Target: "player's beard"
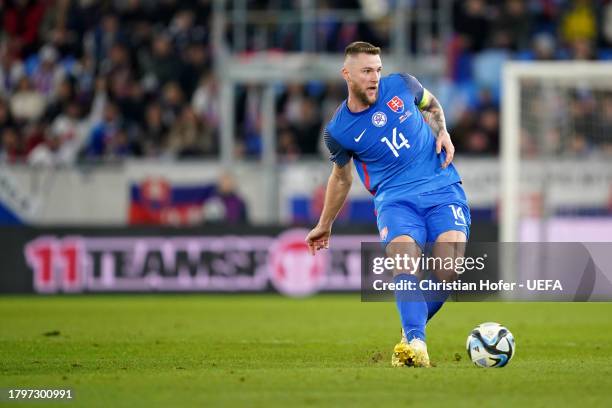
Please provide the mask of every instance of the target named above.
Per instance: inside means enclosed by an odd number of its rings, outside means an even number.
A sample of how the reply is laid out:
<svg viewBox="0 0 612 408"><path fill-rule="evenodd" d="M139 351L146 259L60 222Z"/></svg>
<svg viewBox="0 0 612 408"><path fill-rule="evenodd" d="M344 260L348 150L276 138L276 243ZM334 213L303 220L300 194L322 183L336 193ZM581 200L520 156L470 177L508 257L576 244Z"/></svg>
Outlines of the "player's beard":
<svg viewBox="0 0 612 408"><path fill-rule="evenodd" d="M377 99L378 95L378 90L377 88L374 96L372 101L369 99L367 93L367 86L364 91L358 87L357 84L353 83L351 87L351 90L354 96L364 105L369 106L375 103Z"/></svg>

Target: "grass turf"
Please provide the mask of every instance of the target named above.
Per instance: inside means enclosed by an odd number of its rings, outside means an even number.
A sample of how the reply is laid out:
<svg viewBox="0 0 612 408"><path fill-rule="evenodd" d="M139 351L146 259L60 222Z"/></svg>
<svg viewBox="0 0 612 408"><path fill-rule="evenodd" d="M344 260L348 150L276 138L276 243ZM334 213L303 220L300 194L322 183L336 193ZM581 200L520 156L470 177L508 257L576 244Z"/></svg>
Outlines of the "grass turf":
<svg viewBox="0 0 612 408"><path fill-rule="evenodd" d="M448 303L428 326L428 345L435 369L390 368L390 353L400 334L394 303L360 303L358 296L320 296L299 301L273 296L145 295L141 296L0 297L0 388L27 388L72 388L75 394L73 402L43 405L100 407L141 406L369 406L571 406L612 406L612 303L587 304L553 303ZM466 336L476 324L493 320L507 325L516 337L517 355L504 369L479 369L472 366L464 349Z"/></svg>

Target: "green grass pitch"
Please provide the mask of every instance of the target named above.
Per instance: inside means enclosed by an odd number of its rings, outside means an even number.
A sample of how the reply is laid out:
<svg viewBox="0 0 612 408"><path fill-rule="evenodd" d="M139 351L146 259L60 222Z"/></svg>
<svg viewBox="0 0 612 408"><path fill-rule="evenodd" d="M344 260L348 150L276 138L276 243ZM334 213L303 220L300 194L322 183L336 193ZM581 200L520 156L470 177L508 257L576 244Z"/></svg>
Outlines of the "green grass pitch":
<svg viewBox="0 0 612 408"><path fill-rule="evenodd" d="M43 388L71 387L75 394L72 402L28 404L33 406L127 407L236 406L261 407L294 406L453 406L532 406L612 406L612 303L587 304L553 303L448 303L428 326L428 343L434 369L390 368L390 351L399 338L399 325L394 303L362 303L356 295L323 295L300 301L272 295L238 296L174 295L106 296L23 297L0 297L0 388ZM518 351L508 367L500 369L478 369L468 361L464 346L467 334L478 322L495 321L505 324L515 335ZM5 402L1 405L24 406L28 403Z"/></svg>

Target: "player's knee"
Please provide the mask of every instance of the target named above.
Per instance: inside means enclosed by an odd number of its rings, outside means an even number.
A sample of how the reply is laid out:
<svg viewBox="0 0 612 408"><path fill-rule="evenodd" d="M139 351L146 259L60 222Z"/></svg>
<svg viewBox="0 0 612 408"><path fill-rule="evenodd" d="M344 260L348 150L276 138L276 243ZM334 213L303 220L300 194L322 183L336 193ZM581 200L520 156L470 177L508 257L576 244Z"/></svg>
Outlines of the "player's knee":
<svg viewBox="0 0 612 408"><path fill-rule="evenodd" d="M398 258L403 260L406 256L410 259L415 258L419 258L421 254L421 249L414 239L407 235L403 235L395 238L386 245L386 254L388 258L398 259ZM394 271L394 275L401 273L418 273L418 267L415 271L403 269ZM413 262L404 262L408 265L413 265Z"/></svg>
<svg viewBox="0 0 612 408"><path fill-rule="evenodd" d="M421 256L421 249L414 239L407 235L402 235L394 238L388 243L385 251L387 254L387 256L394 256L398 254L402 255L407 254L411 256Z"/></svg>
<svg viewBox="0 0 612 408"><path fill-rule="evenodd" d="M436 242L446 242L450 243L465 242L467 241L467 237L463 231L454 230L450 230L442 233L437 237Z"/></svg>
<svg viewBox="0 0 612 408"><path fill-rule="evenodd" d="M387 244L386 249L386 253L388 257L393 257L397 255L402 255L406 254L410 256L420 256L421 250L419 246L412 237L406 235L402 235L395 238Z"/></svg>
<svg viewBox="0 0 612 408"><path fill-rule="evenodd" d="M463 257L465 253L466 241L466 237L464 233L460 231L447 231L439 236L433 248L433 254L434 258L442 260L452 259L456 261L458 259ZM458 276L455 269L456 262L440 262L434 272L438 280L450 282L456 280Z"/></svg>

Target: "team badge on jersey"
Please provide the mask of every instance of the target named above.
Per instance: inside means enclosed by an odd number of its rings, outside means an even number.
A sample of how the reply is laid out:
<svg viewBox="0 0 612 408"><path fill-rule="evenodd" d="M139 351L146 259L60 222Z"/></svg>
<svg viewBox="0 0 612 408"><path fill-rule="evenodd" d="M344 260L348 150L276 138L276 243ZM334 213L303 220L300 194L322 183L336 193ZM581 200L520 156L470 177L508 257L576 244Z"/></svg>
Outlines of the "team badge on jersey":
<svg viewBox="0 0 612 408"><path fill-rule="evenodd" d="M384 113L380 111L375 112L372 117L372 122L374 126L378 127L382 127L386 125L387 121L387 117L386 117L385 113Z"/></svg>
<svg viewBox="0 0 612 408"><path fill-rule="evenodd" d="M387 105L393 112L398 113L402 113L404 110L404 103L402 99L395 95L392 99L387 102Z"/></svg>

